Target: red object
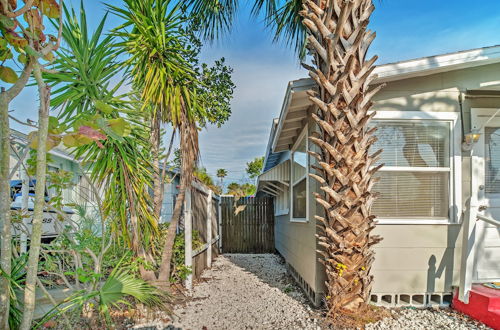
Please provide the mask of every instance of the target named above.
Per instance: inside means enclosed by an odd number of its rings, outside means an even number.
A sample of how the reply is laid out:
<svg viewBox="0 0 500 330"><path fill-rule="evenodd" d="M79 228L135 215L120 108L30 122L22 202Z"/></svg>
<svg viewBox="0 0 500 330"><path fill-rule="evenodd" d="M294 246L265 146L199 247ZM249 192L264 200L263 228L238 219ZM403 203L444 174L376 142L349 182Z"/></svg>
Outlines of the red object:
<svg viewBox="0 0 500 330"><path fill-rule="evenodd" d="M486 287L480 284L474 284L469 295L469 304L465 304L458 299L458 290L456 290L453 298L452 307L457 310L489 326L496 330L500 330L500 290L498 290Z"/></svg>

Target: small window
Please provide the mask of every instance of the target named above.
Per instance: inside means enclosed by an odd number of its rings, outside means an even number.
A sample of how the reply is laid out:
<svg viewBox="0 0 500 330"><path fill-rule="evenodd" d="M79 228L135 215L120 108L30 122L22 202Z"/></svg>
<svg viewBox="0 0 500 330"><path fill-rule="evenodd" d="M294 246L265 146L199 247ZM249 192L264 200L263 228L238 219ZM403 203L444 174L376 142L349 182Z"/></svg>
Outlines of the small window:
<svg viewBox="0 0 500 330"><path fill-rule="evenodd" d="M297 146L292 153L292 181L292 218L297 219L306 219L307 215L307 152L307 139L303 133L301 139Z"/></svg>
<svg viewBox="0 0 500 330"><path fill-rule="evenodd" d="M289 201L288 188L285 186L281 186L283 187L283 191L279 192L279 193L275 198L275 215L280 216L280 215L284 215L289 213L288 205Z"/></svg>
<svg viewBox="0 0 500 330"><path fill-rule="evenodd" d="M450 144L451 126L449 121L427 120L412 120L398 121L376 120L372 124L379 127L375 134L378 139L371 149L373 151L384 149L379 162L386 165L377 173L381 180L374 186L373 191L380 192L380 196L373 205L372 211L379 219L408 219L445 220L450 219L449 211L450 205L450 181L452 172L450 162L451 149Z"/></svg>
<svg viewBox="0 0 500 330"><path fill-rule="evenodd" d="M485 153L486 157L485 162L485 192L488 194L496 194L500 193L500 128L494 127L485 127Z"/></svg>

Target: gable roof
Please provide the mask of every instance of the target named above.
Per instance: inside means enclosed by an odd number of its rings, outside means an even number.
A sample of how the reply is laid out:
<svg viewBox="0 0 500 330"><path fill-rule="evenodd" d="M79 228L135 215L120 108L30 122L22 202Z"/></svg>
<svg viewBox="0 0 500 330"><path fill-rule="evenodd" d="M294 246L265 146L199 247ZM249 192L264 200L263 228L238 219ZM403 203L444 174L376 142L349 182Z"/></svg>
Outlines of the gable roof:
<svg viewBox="0 0 500 330"><path fill-rule="evenodd" d="M371 84L377 84L411 78L431 75L456 70L471 68L496 63L500 63L500 45L492 46L414 59L380 65L376 67L373 74L378 76ZM300 134L300 130L304 127L307 119L307 110L311 104L306 91L315 87L315 82L309 78L292 81L288 84L278 123L274 133L270 151L272 153L288 150L293 143L294 139Z"/></svg>

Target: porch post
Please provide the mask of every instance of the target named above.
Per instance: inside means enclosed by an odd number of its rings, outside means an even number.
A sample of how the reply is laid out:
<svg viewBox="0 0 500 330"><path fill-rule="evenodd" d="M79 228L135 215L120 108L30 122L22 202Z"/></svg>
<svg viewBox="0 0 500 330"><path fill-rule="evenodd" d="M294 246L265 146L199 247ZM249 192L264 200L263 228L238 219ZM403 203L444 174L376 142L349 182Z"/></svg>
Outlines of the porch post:
<svg viewBox="0 0 500 330"><path fill-rule="evenodd" d="M207 226L207 233L206 237L208 246L207 249L207 267L211 269L212 259L212 194L213 194L212 190L209 190L207 197L207 210L206 215L207 223L206 228Z"/></svg>
<svg viewBox="0 0 500 330"><path fill-rule="evenodd" d="M469 203L468 211L464 220L463 232L462 249L459 290L459 300L467 304L469 300L469 292L472 286L474 276L474 272L476 248L476 231L477 215L479 210L482 190L484 188L478 174L475 170L484 168L484 158L476 153L474 149L471 152L471 158L470 171L471 183L470 187L471 195Z"/></svg>

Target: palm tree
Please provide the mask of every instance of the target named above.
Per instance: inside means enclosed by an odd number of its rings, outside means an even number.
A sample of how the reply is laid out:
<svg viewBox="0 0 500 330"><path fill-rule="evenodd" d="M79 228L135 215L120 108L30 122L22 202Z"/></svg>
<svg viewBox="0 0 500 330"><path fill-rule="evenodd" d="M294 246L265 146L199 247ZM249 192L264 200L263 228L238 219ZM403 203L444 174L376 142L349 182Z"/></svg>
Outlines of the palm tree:
<svg viewBox="0 0 500 330"><path fill-rule="evenodd" d="M291 0L287 1L265 0L255 0L254 13L264 11L267 21L274 24L277 37L283 36L301 51L303 43L312 55L312 66L304 65L312 79L316 82L317 88L308 92L310 100L317 109L311 115L317 126L317 134L309 138L319 149L319 153L309 151L310 156L316 159L318 166L313 166L317 173L309 175L319 182L322 193L314 193L317 203L324 208L324 214L316 214L316 219L322 229L319 239L321 262L326 266L327 284L326 302L331 315L346 311L354 312L368 303L373 278L370 274L374 253L371 247L381 239L370 234L375 225L371 207L375 197L371 190L376 180L372 176L379 167L372 168L379 152L369 155L370 145L374 144L373 129L368 129L368 123L373 115L369 115L368 111L372 105L371 99L382 86L372 88L370 84L375 78L372 74L376 57L366 60L367 51L376 34L366 29L374 8L372 0ZM190 0L188 6L204 25L204 36L210 38L219 36L230 28L239 0Z"/></svg>
<svg viewBox="0 0 500 330"><path fill-rule="evenodd" d="M223 187L223 180L227 175L228 173L226 169L225 169L222 168L217 170L217 174L216 174L219 179L220 177L221 187L222 189Z"/></svg>
<svg viewBox="0 0 500 330"><path fill-rule="evenodd" d="M143 1L125 0L122 7L107 5L113 13L124 20L124 23L115 30L115 34L124 41L118 45L130 55L126 63L127 70L135 88L141 91L141 100L144 110L150 112L153 149L154 193L155 203L161 202L161 184L159 172L159 144L161 124L168 122L179 132L182 164L180 189L177 197L169 230L166 237L161 259L160 271L157 280L165 285L169 283L172 249L186 191L190 187L199 153L197 119L203 117L203 109L199 106L194 85L196 78L189 59L193 52L186 47L189 43L189 37L184 28L186 21L183 17L180 5L175 5L169 0L147 0ZM156 279L156 275L150 271L146 276L148 280Z"/></svg>
<svg viewBox="0 0 500 330"><path fill-rule="evenodd" d="M80 146L74 149L75 157L89 166L85 169L90 171L90 176L103 192L104 213L114 220L112 227L115 233L122 236L136 254L148 260L146 249L151 241L158 233L157 222L154 216L148 190L152 177L147 151L149 150L147 135L141 115L127 99L129 95L117 93L123 81L114 84L112 80L121 75L121 68L117 53L113 47L116 42L112 36L103 34L106 17L101 20L96 30L91 35L87 28L87 18L83 5L79 16L72 10L65 9L66 20L63 30L65 47L58 52L58 59L53 67L57 73L46 73L45 77L54 88L51 106L55 108L62 108L59 119L69 126L86 121L90 124L99 121L97 118L124 122L123 131L129 131L124 138L113 133L103 144L103 149L94 144Z"/></svg>

